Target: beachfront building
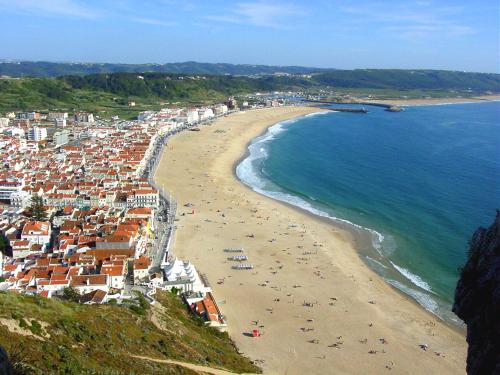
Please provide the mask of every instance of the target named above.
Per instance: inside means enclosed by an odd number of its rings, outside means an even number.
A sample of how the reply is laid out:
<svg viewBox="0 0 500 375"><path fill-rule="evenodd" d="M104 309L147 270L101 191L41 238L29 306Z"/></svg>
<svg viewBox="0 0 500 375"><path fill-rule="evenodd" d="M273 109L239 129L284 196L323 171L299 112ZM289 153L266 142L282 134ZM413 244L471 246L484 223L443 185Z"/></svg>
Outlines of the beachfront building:
<svg viewBox="0 0 500 375"><path fill-rule="evenodd" d="M212 290L210 288L205 286L193 264L189 262L176 259L167 263L163 270L166 281L165 280L164 287L168 289L176 288L184 292L205 293Z"/></svg>
<svg viewBox="0 0 500 375"><path fill-rule="evenodd" d="M186 115L187 119L186 122L191 125L197 123L199 120L199 113L197 110L193 109L194 110L188 110Z"/></svg>
<svg viewBox="0 0 500 375"><path fill-rule="evenodd" d="M157 190L153 188L147 189L141 189L135 190L128 195L126 203L127 203L127 207L150 207L154 208L158 207L159 201L159 195Z"/></svg>
<svg viewBox="0 0 500 375"><path fill-rule="evenodd" d="M220 116L224 115L228 112L228 108L227 105L223 104L219 104L215 106L214 105L213 111L215 116Z"/></svg>
<svg viewBox="0 0 500 375"><path fill-rule="evenodd" d="M210 108L203 108L198 111L199 116L199 120L202 121L207 120L214 117L214 113L212 109Z"/></svg>
<svg viewBox="0 0 500 375"><path fill-rule="evenodd" d="M196 301L191 302L189 306L192 312L204 319L206 325L217 329L222 332L227 331L227 323L225 322L225 318L222 314L211 292L207 292L204 297Z"/></svg>

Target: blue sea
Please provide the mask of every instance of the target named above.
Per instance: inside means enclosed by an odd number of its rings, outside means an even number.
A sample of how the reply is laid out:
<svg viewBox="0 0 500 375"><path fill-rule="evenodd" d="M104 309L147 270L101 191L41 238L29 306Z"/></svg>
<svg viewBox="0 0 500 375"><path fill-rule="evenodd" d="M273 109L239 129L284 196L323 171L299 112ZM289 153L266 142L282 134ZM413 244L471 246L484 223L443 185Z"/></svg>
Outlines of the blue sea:
<svg viewBox="0 0 500 375"><path fill-rule="evenodd" d="M260 193L305 209L314 214L328 218L355 234L360 257L390 284L412 297L425 308L448 321L461 324L451 310L454 292L460 269L466 261L469 240L477 226L488 226L493 220L496 208L500 208L500 102L477 103L405 107L405 112L391 113L379 107L367 106L368 114L332 112L311 115L277 124L269 128L268 132L251 143L248 156L237 166L236 173L241 180Z"/></svg>

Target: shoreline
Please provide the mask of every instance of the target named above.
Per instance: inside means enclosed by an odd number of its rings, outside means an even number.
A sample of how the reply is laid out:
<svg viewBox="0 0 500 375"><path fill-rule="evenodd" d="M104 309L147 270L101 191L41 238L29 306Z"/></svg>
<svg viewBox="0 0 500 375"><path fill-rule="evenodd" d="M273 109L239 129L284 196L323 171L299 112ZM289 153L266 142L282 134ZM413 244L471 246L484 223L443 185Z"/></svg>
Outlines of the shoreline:
<svg viewBox="0 0 500 375"><path fill-rule="evenodd" d="M251 155L249 148L255 141L255 140L264 136L268 133L270 128L279 124L279 123L271 124L256 137L250 140L246 145L245 154L240 158L236 160L233 166L233 177L237 180L249 190L260 195L265 198L273 200L290 208L308 216L313 220L317 220L334 227L338 230L343 231L353 245L360 259L363 263L383 281L399 294L406 298L431 316L438 319L456 332L465 336L466 332L466 327L452 322L433 312L417 301L414 297L400 289L386 280L383 276L377 273L368 263L367 258L373 256L372 252L379 255L372 242L367 246L373 249L361 249L357 244L360 242L371 242L366 238L362 238L362 235L370 236L374 233L380 237L384 235L371 228L360 225L339 217L331 216L328 212L324 212L326 216L319 215L301 206L261 193L245 182L238 176L236 168ZM310 115L304 115L298 117L290 118L283 121L299 120ZM316 115L330 112L328 111L321 111L313 113ZM404 275L399 274L400 279L405 279ZM302 196L298 198L307 202ZM294 194L286 192L292 196Z"/></svg>
<svg viewBox="0 0 500 375"><path fill-rule="evenodd" d="M358 372L378 373L389 359L367 353L372 346L377 353L381 349L376 337L368 338L370 347L358 342L369 333L381 337L389 337L392 362L399 363L398 369L415 373L438 371L445 373L464 372L465 344L463 332L458 332L421 307L418 303L391 286L366 265L347 238L353 235L338 229L333 222L285 202L279 202L256 192L237 178L236 166L248 156L248 146L256 138L266 133L268 128L279 122L314 112L325 112L317 109L296 107L277 109L267 109L232 115L202 129L203 136L187 132L175 136L164 155L156 178L163 179L180 204L196 202L197 215L180 216L174 253L181 258L188 258L211 278L216 296L226 302L220 307L227 316L231 336L242 351L253 359L264 359L263 367L266 373L284 373L293 364L295 373L324 373L326 368L342 373ZM255 272L249 273L228 270L228 264L220 250L225 245L244 244L249 250L249 260L256 263ZM251 328L251 320L265 321L266 335L256 341L245 336L244 332ZM435 341L434 346L446 352L446 358L433 354L428 359L418 345L419 341ZM315 345L306 339L312 335L300 331L300 325L315 325L319 343ZM330 350L325 341L333 341L339 330L350 338ZM190 156L185 173L175 160ZM214 129L230 133L233 126L241 131L232 138L225 133L215 133ZM318 298L312 309L301 305L308 298ZM245 239L248 228L242 228L242 223L255 231L255 238ZM261 280L260 274L268 274L266 266L275 266L266 278L274 282ZM314 323L300 322L306 316L314 316ZM229 212L236 215L240 221L229 222ZM280 338L289 335L285 351ZM289 269L290 273L278 271L276 264ZM350 359L363 358L363 363L351 364ZM423 364L415 367L414 359L422 357ZM283 243L287 248L278 252L280 246L268 244ZM307 255L302 249L314 249L315 254ZM343 315L341 309L354 310L352 314ZM425 337L409 344L407 337L412 341L424 333ZM373 304L367 304L370 296L377 297ZM298 229L289 227L290 222L297 222ZM267 223L263 227L264 215L269 213ZM282 317L276 320L272 312L276 312ZM221 224L221 209L226 215ZM336 295L334 302L329 298L330 294ZM272 294L281 296L273 301ZM313 276L317 280L308 286ZM215 286L215 279L223 282ZM340 317L333 321L331 315ZM309 364L304 358L312 358ZM241 295L249 296L242 301Z"/></svg>

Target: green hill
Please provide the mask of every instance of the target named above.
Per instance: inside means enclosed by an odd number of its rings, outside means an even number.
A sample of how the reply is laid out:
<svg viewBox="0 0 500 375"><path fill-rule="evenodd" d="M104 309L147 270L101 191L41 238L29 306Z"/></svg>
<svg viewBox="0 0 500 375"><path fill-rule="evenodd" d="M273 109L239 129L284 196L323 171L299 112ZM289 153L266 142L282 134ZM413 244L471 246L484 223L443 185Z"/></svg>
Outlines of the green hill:
<svg viewBox="0 0 500 375"><path fill-rule="evenodd" d="M260 369L239 354L227 334L205 326L203 322L189 314L179 298L169 293L157 294L158 302L147 311L112 305L84 305L65 301L0 292L0 345L10 353L18 374L195 374L200 373L178 364L172 364L138 358L142 356L158 360L173 360L233 371L237 373L246 372L260 373Z"/></svg>
<svg viewBox="0 0 500 375"><path fill-rule="evenodd" d="M13 77L54 77L66 75L85 75L101 73L131 72L138 73L150 72L167 73L224 75L228 74L233 75L252 75L273 74L279 72L295 74L301 74L321 71L326 69L295 66L275 66L244 64L212 63L187 62L158 64L123 64L101 63L69 63L24 61L16 62L5 62L0 62L0 75L7 75Z"/></svg>
<svg viewBox="0 0 500 375"><path fill-rule="evenodd" d="M329 71L306 76L295 75L291 76L271 75L255 78L240 76L218 75L206 75L200 76L160 73L125 73L78 75L65 76L54 78L0 78L0 112L19 110L36 110L40 111L63 110L71 112L75 110L84 110L91 111L106 117L117 114L126 118L135 117L140 110L156 110L170 103L191 104L207 104L221 101L229 96L259 92L286 91L300 91L317 92L321 89L331 92L347 92L357 94L373 94L381 98L395 98L403 96L416 98L427 95L440 97L447 96L469 96L493 92L500 92L500 74L494 74L425 70L371 70L362 69ZM128 101L134 101L137 105L133 109L128 106Z"/></svg>
<svg viewBox="0 0 500 375"><path fill-rule="evenodd" d="M358 69L356 70L338 70L326 72L317 75L313 78L317 84L339 87L352 88L369 88L403 90L413 90L417 89L426 90L470 90L474 92L482 92L487 91L500 92L500 74L486 73L473 73L454 71L430 70L409 70L387 69Z"/></svg>
<svg viewBox="0 0 500 375"><path fill-rule="evenodd" d="M207 76L203 77L187 76L159 73L116 73L114 74L96 74L84 76L67 76L55 78L17 78L0 79L0 112L16 110L65 110L71 112L75 110L85 110L98 113L104 111L103 116L119 114L125 117L135 115L141 110L158 109L166 103L179 102L183 104L201 104L222 101L230 95L244 94L256 91L313 87L314 83L305 79L269 76L264 78L256 79L245 77L223 76ZM128 101L135 101L137 106L133 108L128 107Z"/></svg>

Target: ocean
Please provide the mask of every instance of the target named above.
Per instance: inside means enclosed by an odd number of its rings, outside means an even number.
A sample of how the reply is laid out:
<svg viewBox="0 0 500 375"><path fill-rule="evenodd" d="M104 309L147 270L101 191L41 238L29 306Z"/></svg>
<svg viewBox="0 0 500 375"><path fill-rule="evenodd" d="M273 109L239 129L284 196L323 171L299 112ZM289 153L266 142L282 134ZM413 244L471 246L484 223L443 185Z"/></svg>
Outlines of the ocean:
<svg viewBox="0 0 500 375"><path fill-rule="evenodd" d="M495 102L405 107L405 112L391 113L379 107L367 106L368 114L333 112L320 113L282 122L269 128L267 133L255 139L249 146L248 156L237 166L236 173L241 180L258 192L304 209L312 213L332 220L355 234L360 257L390 284L412 297L425 308L446 320L460 325L460 320L450 311L460 268L467 260L468 242L477 227L490 225L500 204L500 102Z"/></svg>

